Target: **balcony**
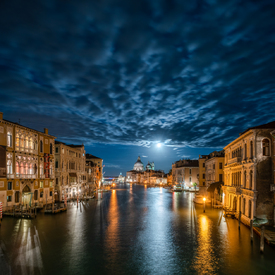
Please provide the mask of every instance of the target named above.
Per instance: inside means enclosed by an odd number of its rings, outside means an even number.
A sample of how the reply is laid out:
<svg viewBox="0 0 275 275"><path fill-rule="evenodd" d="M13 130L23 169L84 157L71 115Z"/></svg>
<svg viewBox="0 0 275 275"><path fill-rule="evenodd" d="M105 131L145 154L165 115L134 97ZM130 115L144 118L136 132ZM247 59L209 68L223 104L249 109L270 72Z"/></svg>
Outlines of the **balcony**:
<svg viewBox="0 0 275 275"><path fill-rule="evenodd" d="M15 177L15 175L13 174L7 174L7 179L14 179Z"/></svg>
<svg viewBox="0 0 275 275"><path fill-rule="evenodd" d="M227 192L234 193L237 195L241 195L242 191L241 193L241 187L239 186L229 186L231 187L228 186L227 190L229 191Z"/></svg>
<svg viewBox="0 0 275 275"><path fill-rule="evenodd" d="M240 164L241 162L241 157L236 157L228 160L228 165L235 164Z"/></svg>

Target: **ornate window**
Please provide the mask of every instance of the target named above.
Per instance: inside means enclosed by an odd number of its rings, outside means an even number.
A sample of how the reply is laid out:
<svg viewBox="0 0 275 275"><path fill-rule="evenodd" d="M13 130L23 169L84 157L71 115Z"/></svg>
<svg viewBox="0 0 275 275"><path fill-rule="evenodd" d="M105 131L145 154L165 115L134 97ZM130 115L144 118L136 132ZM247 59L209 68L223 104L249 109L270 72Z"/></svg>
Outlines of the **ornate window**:
<svg viewBox="0 0 275 275"><path fill-rule="evenodd" d="M29 148L29 141L28 137L25 137L25 148Z"/></svg>
<svg viewBox="0 0 275 275"><path fill-rule="evenodd" d="M40 176L44 174L43 171L44 173L43 163L41 163L40 166Z"/></svg>
<svg viewBox="0 0 275 275"><path fill-rule="evenodd" d="M19 175L20 173L19 162L16 162L16 174Z"/></svg>
<svg viewBox="0 0 275 275"><path fill-rule="evenodd" d="M244 171L244 185L243 183L244 188L246 188L246 184L247 178L246 171Z"/></svg>
<svg viewBox="0 0 275 275"><path fill-rule="evenodd" d="M33 171L33 164L30 163L29 166L29 174L32 174L30 175L34 174Z"/></svg>
<svg viewBox="0 0 275 275"><path fill-rule="evenodd" d="M28 164L26 163L24 163L24 174L28 174Z"/></svg>
<svg viewBox="0 0 275 275"><path fill-rule="evenodd" d="M24 174L24 165L22 161L20 164L20 174Z"/></svg>
<svg viewBox="0 0 275 275"><path fill-rule="evenodd" d="M19 134L16 134L16 146L19 147L20 145L20 141Z"/></svg>
<svg viewBox="0 0 275 275"><path fill-rule="evenodd" d="M40 140L40 152L43 153L43 142L44 141Z"/></svg>
<svg viewBox="0 0 275 275"><path fill-rule="evenodd" d="M245 142L244 149L244 159L248 158L247 157L247 144Z"/></svg>
<svg viewBox="0 0 275 275"><path fill-rule="evenodd" d="M252 189L253 177L253 172L251 169L250 174L249 185L249 189Z"/></svg>
<svg viewBox="0 0 275 275"><path fill-rule="evenodd" d="M269 151L270 153L270 143L268 139L264 139L263 138L262 143L263 156L268 156L270 155Z"/></svg>
<svg viewBox="0 0 275 275"><path fill-rule="evenodd" d="M20 139L20 147L23 148L24 148L24 137L22 134L19 139Z"/></svg>

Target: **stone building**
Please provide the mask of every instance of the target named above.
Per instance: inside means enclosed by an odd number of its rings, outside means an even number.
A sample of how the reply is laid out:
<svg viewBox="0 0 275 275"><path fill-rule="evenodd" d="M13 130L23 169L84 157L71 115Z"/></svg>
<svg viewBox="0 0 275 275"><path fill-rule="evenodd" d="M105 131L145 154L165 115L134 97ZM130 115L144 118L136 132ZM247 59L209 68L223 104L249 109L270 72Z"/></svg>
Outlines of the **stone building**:
<svg viewBox="0 0 275 275"><path fill-rule="evenodd" d="M68 145L62 142L56 141L55 144L55 169L56 175L55 196L56 200L60 201L64 200L65 196L69 199L78 197L76 195L82 196L86 194L87 190L86 186L85 157L85 150L84 145Z"/></svg>
<svg viewBox="0 0 275 275"><path fill-rule="evenodd" d="M199 161L198 159L199 165L199 187L200 193L205 194L206 194L207 187L206 184L205 167L205 162L208 157L208 155L199 155Z"/></svg>
<svg viewBox="0 0 275 275"><path fill-rule="evenodd" d="M53 202L54 182L54 159L55 137L48 134L48 129L44 128L44 133L7 120L3 119L3 113L0 113L0 200L4 206L10 206L22 204L31 206L35 204L41 206Z"/></svg>
<svg viewBox="0 0 275 275"><path fill-rule="evenodd" d="M103 159L100 158L90 154L86 154L86 166L87 182L89 193L93 190L100 187L103 177Z"/></svg>
<svg viewBox="0 0 275 275"><path fill-rule="evenodd" d="M251 219L261 219L264 221L272 222L274 213L273 206L274 195L270 189L274 181L274 169L272 163L272 152L274 152L274 145L271 133L275 128L275 122L270 123L250 128L240 134L240 136L225 147L225 155L224 178L225 184L223 188L225 196L224 199L224 206L236 212L236 215L241 210L241 221L249 225Z"/></svg>
<svg viewBox="0 0 275 275"><path fill-rule="evenodd" d="M193 188L195 183L197 186L199 183L198 176L199 178L199 164L198 160L180 160L172 164L172 179L173 185L175 185L179 184L184 188Z"/></svg>

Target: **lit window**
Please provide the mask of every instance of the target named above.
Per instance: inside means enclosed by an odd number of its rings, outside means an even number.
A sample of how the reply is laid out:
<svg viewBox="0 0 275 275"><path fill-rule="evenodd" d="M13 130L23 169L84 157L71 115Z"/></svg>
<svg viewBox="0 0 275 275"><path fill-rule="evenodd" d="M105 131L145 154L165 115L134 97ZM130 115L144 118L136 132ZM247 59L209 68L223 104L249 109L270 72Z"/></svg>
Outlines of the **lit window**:
<svg viewBox="0 0 275 275"><path fill-rule="evenodd" d="M9 131L7 134L7 145L8 147L12 147L12 135Z"/></svg>

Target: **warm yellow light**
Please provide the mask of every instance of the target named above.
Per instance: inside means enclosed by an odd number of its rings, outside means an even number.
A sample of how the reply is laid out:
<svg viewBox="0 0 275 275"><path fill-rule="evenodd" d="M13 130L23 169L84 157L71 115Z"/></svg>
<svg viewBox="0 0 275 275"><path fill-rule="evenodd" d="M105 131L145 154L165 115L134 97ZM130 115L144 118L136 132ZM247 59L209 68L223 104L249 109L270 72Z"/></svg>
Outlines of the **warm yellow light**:
<svg viewBox="0 0 275 275"><path fill-rule="evenodd" d="M204 196L203 201L206 201L206 198Z"/></svg>

